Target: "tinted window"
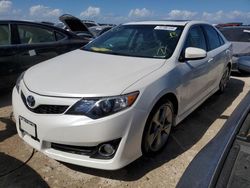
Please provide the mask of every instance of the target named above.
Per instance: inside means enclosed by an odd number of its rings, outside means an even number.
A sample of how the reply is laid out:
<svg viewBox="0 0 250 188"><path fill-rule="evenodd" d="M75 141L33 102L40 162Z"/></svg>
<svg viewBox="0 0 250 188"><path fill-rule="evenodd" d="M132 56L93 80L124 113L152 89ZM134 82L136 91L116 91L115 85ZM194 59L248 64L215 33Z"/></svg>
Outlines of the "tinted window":
<svg viewBox="0 0 250 188"><path fill-rule="evenodd" d="M53 42L55 41L55 37L54 32L46 29L34 26L19 25L18 28L19 35L21 43L24 44L45 43L43 42Z"/></svg>
<svg viewBox="0 0 250 188"><path fill-rule="evenodd" d="M220 30L225 37L228 41L239 42L250 42L250 28L221 28Z"/></svg>
<svg viewBox="0 0 250 188"><path fill-rule="evenodd" d="M186 49L188 47L193 47L200 48L206 50L207 50L206 47L206 43L204 35L202 30L200 26L194 26L196 27L192 27L189 32L188 37L185 44Z"/></svg>
<svg viewBox="0 0 250 188"><path fill-rule="evenodd" d="M223 38L218 34L220 42L221 45L225 44L225 42Z"/></svg>
<svg viewBox="0 0 250 188"><path fill-rule="evenodd" d="M56 39L57 41L60 40L64 39L66 36L60 33L56 32L55 35L56 33Z"/></svg>
<svg viewBox="0 0 250 188"><path fill-rule="evenodd" d="M0 25L0 45L8 45L10 44L9 31L9 26L7 25Z"/></svg>
<svg viewBox="0 0 250 188"><path fill-rule="evenodd" d="M207 25L204 25L204 29L206 34L209 46L209 50L212 50L219 47L220 45L221 47L221 43L220 41L218 32L212 27Z"/></svg>

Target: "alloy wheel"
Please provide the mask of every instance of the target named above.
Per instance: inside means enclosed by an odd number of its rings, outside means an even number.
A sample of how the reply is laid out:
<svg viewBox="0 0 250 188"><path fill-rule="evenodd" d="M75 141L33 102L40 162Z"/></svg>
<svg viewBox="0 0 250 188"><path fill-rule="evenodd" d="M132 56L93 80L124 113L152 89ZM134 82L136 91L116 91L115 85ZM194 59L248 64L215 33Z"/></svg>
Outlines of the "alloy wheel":
<svg viewBox="0 0 250 188"><path fill-rule="evenodd" d="M149 124L148 132L147 133L146 140L148 148L147 150L149 151L156 152L162 149L166 143L168 139L171 129L173 122L173 114L172 105L171 105L167 103L162 105L158 108L158 109L154 114Z"/></svg>

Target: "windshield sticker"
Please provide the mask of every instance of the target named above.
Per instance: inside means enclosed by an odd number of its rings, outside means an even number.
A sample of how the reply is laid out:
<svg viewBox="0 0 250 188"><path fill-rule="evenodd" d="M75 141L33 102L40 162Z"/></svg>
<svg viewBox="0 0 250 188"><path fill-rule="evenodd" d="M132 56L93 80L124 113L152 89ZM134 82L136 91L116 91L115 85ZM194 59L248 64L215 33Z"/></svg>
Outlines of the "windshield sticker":
<svg viewBox="0 0 250 188"><path fill-rule="evenodd" d="M108 52L112 51L112 50L105 48L92 47L90 48L94 51L101 52Z"/></svg>
<svg viewBox="0 0 250 188"><path fill-rule="evenodd" d="M250 30L243 30L243 32L248 33L250 33Z"/></svg>
<svg viewBox="0 0 250 188"><path fill-rule="evenodd" d="M174 31L178 28L177 27L163 26L157 26L153 29L157 30L161 30Z"/></svg>

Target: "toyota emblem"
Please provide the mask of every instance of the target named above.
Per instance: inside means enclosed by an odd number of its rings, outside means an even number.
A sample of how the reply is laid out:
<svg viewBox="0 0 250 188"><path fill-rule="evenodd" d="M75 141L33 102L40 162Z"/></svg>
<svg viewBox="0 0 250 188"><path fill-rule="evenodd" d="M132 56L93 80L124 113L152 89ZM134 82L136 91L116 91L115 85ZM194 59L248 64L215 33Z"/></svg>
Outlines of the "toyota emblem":
<svg viewBox="0 0 250 188"><path fill-rule="evenodd" d="M26 100L27 101L27 105L32 108L33 107L35 106L35 100L33 96L29 95Z"/></svg>

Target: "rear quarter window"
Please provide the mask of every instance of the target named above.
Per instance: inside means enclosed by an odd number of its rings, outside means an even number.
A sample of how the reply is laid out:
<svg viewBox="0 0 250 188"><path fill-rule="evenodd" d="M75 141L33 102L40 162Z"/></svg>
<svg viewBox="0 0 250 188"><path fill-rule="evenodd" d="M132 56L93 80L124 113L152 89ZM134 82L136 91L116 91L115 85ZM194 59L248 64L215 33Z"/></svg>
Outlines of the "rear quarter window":
<svg viewBox="0 0 250 188"><path fill-rule="evenodd" d="M55 32L57 42L58 41L62 40L67 37L63 34L58 32Z"/></svg>

